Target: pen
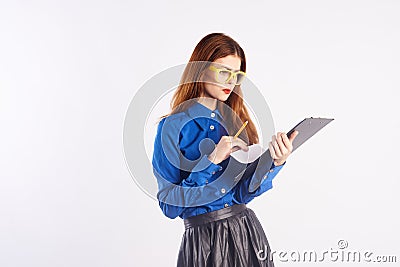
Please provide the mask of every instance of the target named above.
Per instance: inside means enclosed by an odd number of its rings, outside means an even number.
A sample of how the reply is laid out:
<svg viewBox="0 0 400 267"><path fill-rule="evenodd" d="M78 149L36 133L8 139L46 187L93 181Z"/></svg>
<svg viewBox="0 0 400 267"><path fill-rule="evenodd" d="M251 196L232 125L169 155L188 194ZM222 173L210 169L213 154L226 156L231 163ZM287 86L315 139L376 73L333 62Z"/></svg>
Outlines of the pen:
<svg viewBox="0 0 400 267"><path fill-rule="evenodd" d="M235 135L234 138L237 138L240 133L241 133L248 123L248 121L245 121L243 125L242 126Z"/></svg>

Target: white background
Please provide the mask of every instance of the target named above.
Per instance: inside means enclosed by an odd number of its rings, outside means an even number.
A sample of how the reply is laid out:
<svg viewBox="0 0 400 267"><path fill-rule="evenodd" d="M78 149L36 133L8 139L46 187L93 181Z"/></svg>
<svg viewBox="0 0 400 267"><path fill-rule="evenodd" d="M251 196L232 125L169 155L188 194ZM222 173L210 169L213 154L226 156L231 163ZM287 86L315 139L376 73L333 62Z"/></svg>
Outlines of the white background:
<svg viewBox="0 0 400 267"><path fill-rule="evenodd" d="M183 221L179 218L172 220L163 215L157 203L141 191L130 175L124 161L122 135L125 112L136 91L155 74L169 67L187 62L195 46L202 37L211 32L224 32L236 40L245 50L249 76L262 92L270 106L277 131L287 131L304 117L327 117L336 119L291 155L286 165L274 180L274 188L247 205L255 211L263 226L273 250L295 251L316 250L321 256L324 250L337 249L337 241L344 238L349 244L349 251L370 251L377 255L395 255L400 262L398 224L399 183L398 160L400 121L399 117L400 1L368 1L343 0L329 1L171 1L2 1L0 5L0 183L0 266L119 266L174 266L183 231ZM297 263L290 261L286 263L277 261L275 266L347 266L343 263ZM363 266L367 263L357 263L348 266Z"/></svg>

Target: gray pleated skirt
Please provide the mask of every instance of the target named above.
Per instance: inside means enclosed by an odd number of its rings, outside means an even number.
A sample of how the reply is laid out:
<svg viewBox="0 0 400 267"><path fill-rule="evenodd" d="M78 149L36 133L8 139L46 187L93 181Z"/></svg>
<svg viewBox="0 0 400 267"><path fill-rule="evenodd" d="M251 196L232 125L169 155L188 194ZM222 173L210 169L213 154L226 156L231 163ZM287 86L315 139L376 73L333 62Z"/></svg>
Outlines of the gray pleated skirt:
<svg viewBox="0 0 400 267"><path fill-rule="evenodd" d="M272 260L270 247L267 238L261 225L254 212L244 204L235 205L218 210L190 217L184 220L185 230L182 238L178 256L177 267L243 267L253 267L262 266L273 267L274 265Z"/></svg>

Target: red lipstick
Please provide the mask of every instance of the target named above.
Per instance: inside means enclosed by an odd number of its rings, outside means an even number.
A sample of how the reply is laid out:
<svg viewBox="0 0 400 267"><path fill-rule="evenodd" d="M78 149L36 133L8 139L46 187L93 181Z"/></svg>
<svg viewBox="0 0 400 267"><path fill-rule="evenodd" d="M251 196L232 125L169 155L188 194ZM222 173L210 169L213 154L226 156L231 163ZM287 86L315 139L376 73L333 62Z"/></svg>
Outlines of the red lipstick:
<svg viewBox="0 0 400 267"><path fill-rule="evenodd" d="M227 94L229 94L231 90L226 88L222 90Z"/></svg>

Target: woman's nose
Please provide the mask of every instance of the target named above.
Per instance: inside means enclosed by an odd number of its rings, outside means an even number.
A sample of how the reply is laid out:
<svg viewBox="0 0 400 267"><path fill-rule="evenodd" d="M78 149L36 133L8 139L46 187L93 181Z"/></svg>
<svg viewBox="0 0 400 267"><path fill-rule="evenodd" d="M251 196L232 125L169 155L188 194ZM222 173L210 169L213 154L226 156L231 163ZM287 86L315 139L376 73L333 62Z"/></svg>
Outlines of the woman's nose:
<svg viewBox="0 0 400 267"><path fill-rule="evenodd" d="M235 84L235 78L233 77L231 77L227 83L231 85Z"/></svg>

